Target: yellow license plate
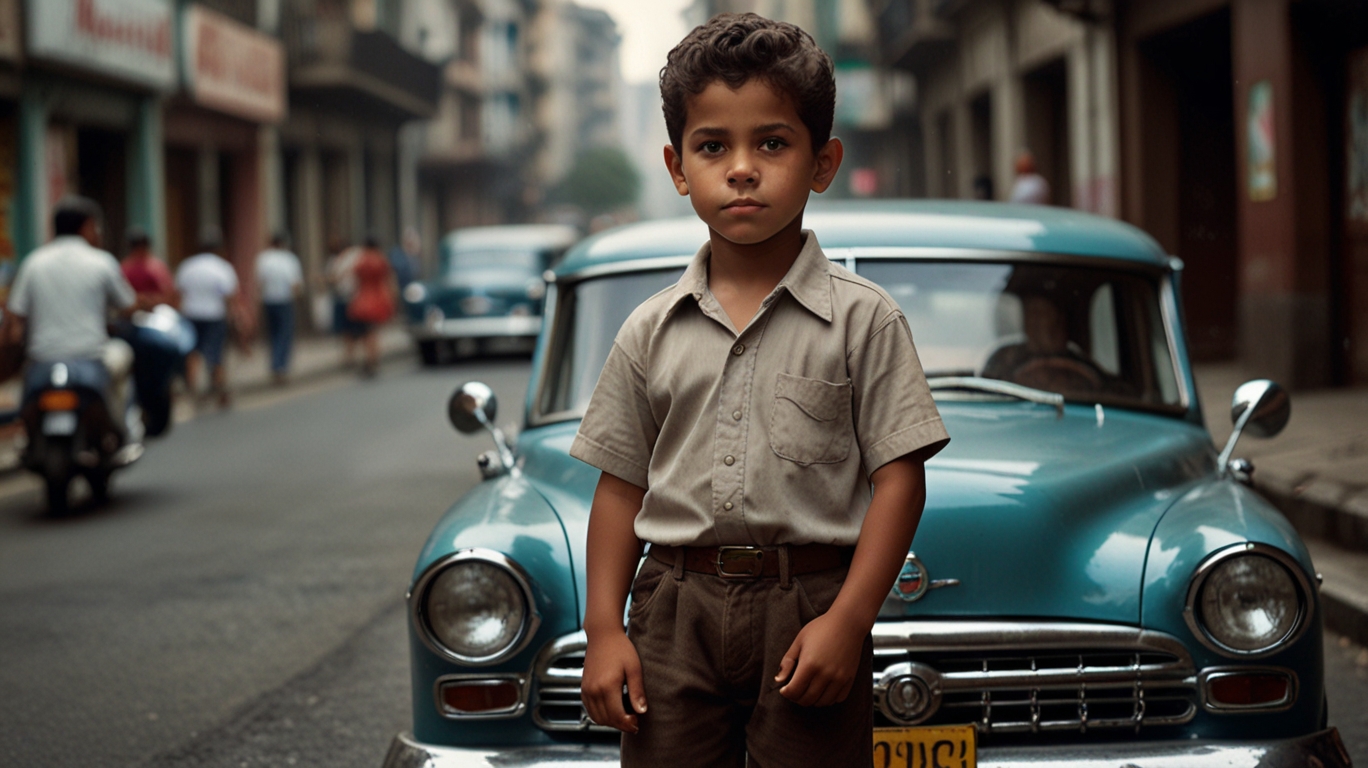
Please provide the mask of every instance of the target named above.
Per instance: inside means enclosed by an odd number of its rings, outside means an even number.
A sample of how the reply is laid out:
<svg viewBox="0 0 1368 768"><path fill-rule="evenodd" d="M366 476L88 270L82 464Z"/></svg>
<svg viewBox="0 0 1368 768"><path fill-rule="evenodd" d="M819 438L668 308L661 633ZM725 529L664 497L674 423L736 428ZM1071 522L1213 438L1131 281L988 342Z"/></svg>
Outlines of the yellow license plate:
<svg viewBox="0 0 1368 768"><path fill-rule="evenodd" d="M939 726L874 728L873 768L976 768L976 731L973 725Z"/></svg>

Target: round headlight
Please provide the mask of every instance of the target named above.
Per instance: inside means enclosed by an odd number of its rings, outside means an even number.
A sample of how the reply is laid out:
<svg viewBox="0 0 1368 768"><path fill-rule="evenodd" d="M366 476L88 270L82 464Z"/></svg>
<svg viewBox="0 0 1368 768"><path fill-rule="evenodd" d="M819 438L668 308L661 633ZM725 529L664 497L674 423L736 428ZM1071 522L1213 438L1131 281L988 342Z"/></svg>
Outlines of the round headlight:
<svg viewBox="0 0 1368 768"><path fill-rule="evenodd" d="M501 563L465 553L452 559L446 567L434 569L421 593L421 619L430 637L442 651L466 663L494 663L514 653L531 633L534 615L529 609L530 594L523 579Z"/></svg>
<svg viewBox="0 0 1368 768"><path fill-rule="evenodd" d="M427 291L421 283L413 282L405 286L402 293L404 300L410 303L421 303L427 298Z"/></svg>
<svg viewBox="0 0 1368 768"><path fill-rule="evenodd" d="M1287 565L1279 559L1251 548L1238 554L1217 559L1207 568L1199 568L1190 610L1204 638L1214 644L1215 649L1229 655L1250 655L1270 652L1291 640L1304 623L1306 593Z"/></svg>

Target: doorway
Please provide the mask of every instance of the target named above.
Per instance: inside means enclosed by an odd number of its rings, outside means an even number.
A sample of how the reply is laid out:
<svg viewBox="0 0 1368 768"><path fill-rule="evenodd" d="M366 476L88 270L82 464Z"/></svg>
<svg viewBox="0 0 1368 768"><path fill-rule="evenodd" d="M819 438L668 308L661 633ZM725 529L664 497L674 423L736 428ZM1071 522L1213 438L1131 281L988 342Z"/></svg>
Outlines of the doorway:
<svg viewBox="0 0 1368 768"><path fill-rule="evenodd" d="M1230 11L1225 9L1147 39L1140 46L1141 134L1145 136L1144 225L1165 248L1185 261L1183 301L1191 356L1198 361L1231 360L1236 355L1238 247L1237 238L1237 177Z"/></svg>
<svg viewBox="0 0 1368 768"><path fill-rule="evenodd" d="M120 257L126 249L124 240L126 231L128 182L127 169L127 142L124 133L104 129L83 127L76 130L77 156L76 184L80 194L96 201L103 209L103 248Z"/></svg>
<svg viewBox="0 0 1368 768"><path fill-rule="evenodd" d="M1026 147L1034 156L1038 171L1050 185L1050 205L1072 206L1072 181L1068 113L1068 81L1066 63L1062 57L1026 74L1023 79L1025 118Z"/></svg>

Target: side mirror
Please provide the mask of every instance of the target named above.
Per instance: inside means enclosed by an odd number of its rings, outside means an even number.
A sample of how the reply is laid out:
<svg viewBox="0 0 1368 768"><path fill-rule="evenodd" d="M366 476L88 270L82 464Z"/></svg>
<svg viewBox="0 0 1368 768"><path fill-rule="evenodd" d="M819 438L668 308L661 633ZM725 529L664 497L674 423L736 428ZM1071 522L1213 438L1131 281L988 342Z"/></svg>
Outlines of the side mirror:
<svg viewBox="0 0 1368 768"><path fill-rule="evenodd" d="M1231 414L1233 430L1218 459L1218 466L1221 472L1248 483L1254 468L1247 462L1242 462L1239 467L1232 467L1231 456L1235 446L1245 430L1258 437L1273 437L1282 431L1290 417L1290 398L1286 390L1275 382L1265 379L1248 381L1237 388L1232 399Z"/></svg>
<svg viewBox="0 0 1368 768"><path fill-rule="evenodd" d="M489 431L497 450L497 467L492 460L482 456L480 463L481 473L486 479L510 472L516 475L518 471L513 454L503 433L493 424L497 414L497 399L491 388L482 382L472 381L459 386L448 401L448 417L454 427L461 433L472 434L483 429Z"/></svg>
<svg viewBox="0 0 1368 768"><path fill-rule="evenodd" d="M460 385L450 398L448 404L448 418L456 430L464 434L471 434L491 426L497 414L497 399L491 388L482 382L472 381Z"/></svg>

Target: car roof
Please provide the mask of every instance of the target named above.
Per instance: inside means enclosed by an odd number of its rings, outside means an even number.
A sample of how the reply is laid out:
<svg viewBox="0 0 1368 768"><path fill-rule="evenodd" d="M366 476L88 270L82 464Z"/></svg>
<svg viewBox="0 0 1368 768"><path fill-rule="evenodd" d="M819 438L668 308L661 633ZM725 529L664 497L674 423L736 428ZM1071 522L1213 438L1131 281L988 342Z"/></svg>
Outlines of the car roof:
<svg viewBox="0 0 1368 768"><path fill-rule="evenodd" d="M521 225L487 226L463 228L451 231L442 240L442 247L453 250L500 250L567 247L579 238L579 231L574 226L549 224L527 224Z"/></svg>
<svg viewBox="0 0 1368 768"><path fill-rule="evenodd" d="M928 200L861 200L811 204L804 216L804 227L815 231L823 248L865 248L914 247L1076 255L1109 258L1165 266L1169 259L1160 245L1146 233L1124 222L1067 208L972 201ZM635 223L600 233L578 243L556 269L557 274L569 275L591 267L632 260L694 254L708 236L707 227L695 217Z"/></svg>

